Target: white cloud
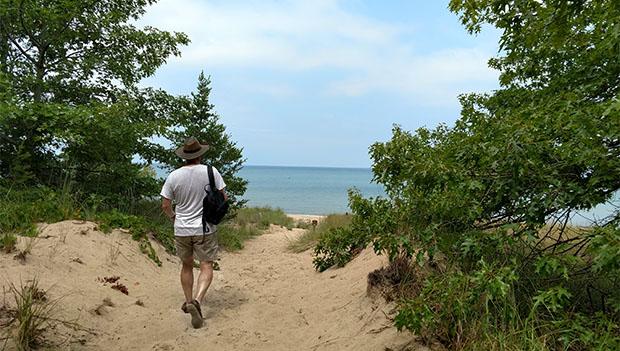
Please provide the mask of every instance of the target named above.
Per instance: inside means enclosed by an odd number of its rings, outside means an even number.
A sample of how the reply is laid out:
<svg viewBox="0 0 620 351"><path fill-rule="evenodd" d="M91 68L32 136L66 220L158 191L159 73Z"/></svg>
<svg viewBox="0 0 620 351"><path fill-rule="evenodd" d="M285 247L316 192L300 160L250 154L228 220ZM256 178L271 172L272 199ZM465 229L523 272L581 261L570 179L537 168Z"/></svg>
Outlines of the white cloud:
<svg viewBox="0 0 620 351"><path fill-rule="evenodd" d="M385 65L373 67L369 66L367 70L357 77L335 82L329 87L329 91L334 94L342 94L350 96L355 96L371 92L375 90L396 91L415 96L429 104L439 104L449 101L453 101L459 93L468 92L470 87L496 81L496 73L486 66L487 56L479 49L456 49L454 50L443 50L428 55L412 56L391 61L387 60Z"/></svg>
<svg viewBox="0 0 620 351"><path fill-rule="evenodd" d="M423 54L418 53L402 39L413 34L402 27L345 11L337 0L289 1L227 1L163 0L148 10L142 22L163 29L186 32L193 42L183 49L183 57L171 61L172 66L176 64L217 67L263 68L294 72L318 69L335 69L342 72L324 87L327 94L355 96L379 91L411 95L434 105L454 98L465 86L471 86L471 82L495 82L497 75L485 65L490 54L475 48L458 48ZM282 91L290 92L288 87Z"/></svg>

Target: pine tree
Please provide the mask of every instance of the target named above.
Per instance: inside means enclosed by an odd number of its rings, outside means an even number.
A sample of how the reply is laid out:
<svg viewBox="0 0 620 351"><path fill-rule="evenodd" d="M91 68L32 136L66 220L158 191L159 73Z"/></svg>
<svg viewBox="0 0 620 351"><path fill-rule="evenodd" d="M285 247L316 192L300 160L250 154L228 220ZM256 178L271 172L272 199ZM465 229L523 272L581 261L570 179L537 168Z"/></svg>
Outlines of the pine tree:
<svg viewBox="0 0 620 351"><path fill-rule="evenodd" d="M196 138L203 144L209 144L209 150L204 154L202 163L214 166L221 174L226 184L226 190L234 209L241 206L246 202L239 199L245 192L247 181L237 175L243 164L242 148L238 147L231 139L230 135L226 133L226 127L219 121L219 117L209 99L211 91L211 77L206 77L202 71L198 78L197 91L186 98L184 110L179 116L178 127L172 134L171 140L177 145L181 145L186 138L192 136Z"/></svg>

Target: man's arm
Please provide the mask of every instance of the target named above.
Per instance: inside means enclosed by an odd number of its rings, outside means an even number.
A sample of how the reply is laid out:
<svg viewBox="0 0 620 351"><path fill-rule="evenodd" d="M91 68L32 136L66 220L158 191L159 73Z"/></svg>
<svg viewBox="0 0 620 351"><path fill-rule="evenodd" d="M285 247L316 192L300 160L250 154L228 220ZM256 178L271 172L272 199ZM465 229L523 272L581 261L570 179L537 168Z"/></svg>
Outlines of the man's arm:
<svg viewBox="0 0 620 351"><path fill-rule="evenodd" d="M171 199L165 198L167 197L162 197L162 204L161 206L163 211L169 219L170 218L174 222L175 214L172 209L172 203Z"/></svg>
<svg viewBox="0 0 620 351"><path fill-rule="evenodd" d="M227 195L225 189L221 189L220 191L222 194L224 198L224 201L227 201L228 200L228 196Z"/></svg>

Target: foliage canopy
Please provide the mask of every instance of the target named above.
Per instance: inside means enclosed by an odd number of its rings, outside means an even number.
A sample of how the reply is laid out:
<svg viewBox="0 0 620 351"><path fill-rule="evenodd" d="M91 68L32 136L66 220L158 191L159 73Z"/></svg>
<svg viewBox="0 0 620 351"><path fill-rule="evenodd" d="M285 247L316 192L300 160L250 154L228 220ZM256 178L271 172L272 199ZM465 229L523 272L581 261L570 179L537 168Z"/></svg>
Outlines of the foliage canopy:
<svg viewBox="0 0 620 351"><path fill-rule="evenodd" d="M195 131L210 135L208 141L220 144L214 163L221 168L235 198L245 191L244 182L235 175L242 163L241 150L233 144L215 115L204 115L212 106L208 104L208 82L202 78L194 98L172 96L162 90L137 87L140 80L151 75L171 56L180 56L180 46L190 43L188 37L182 33L164 31L151 27L137 28L136 21L155 0L86 0L24 1L0 0L0 178L9 179L20 184L42 184L57 187L69 185L80 199L95 205L130 206L142 197L157 195L159 184L148 167L151 163L178 164L178 160L172 161L171 151L153 141L169 138L170 142L178 142L181 132Z"/></svg>
<svg viewBox="0 0 620 351"><path fill-rule="evenodd" d="M370 146L375 180L385 186L388 198L365 199L355 192L349 197L355 217L352 233L327 238L319 244L318 264L324 258L346 256L339 251L353 249L360 238L373 243L376 252L387 254L392 262L408 261L426 267L420 271L418 295L405 297L395 324L426 337L437 337L453 348L616 348L620 343L620 211L586 228L572 227L569 222L575 211L587 209L610 200L620 187L620 4L616 1L553 1L452 0L450 6L470 32L477 33L486 23L501 29L500 56L489 61L490 66L499 70L501 88L492 93L462 95L462 114L453 127L422 128L412 133L395 126L391 141Z"/></svg>

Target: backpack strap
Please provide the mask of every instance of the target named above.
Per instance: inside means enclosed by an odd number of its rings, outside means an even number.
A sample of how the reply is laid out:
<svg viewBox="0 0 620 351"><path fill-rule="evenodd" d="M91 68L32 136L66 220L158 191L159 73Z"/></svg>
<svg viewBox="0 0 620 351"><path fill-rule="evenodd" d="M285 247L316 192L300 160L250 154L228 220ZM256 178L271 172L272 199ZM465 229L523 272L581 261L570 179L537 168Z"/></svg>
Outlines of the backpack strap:
<svg viewBox="0 0 620 351"><path fill-rule="evenodd" d="M213 169L211 165L207 165L208 169L209 185L211 187L211 191L214 192L218 190L215 184Z"/></svg>
<svg viewBox="0 0 620 351"><path fill-rule="evenodd" d="M217 191L217 187L215 185L214 175L212 166L211 165L207 165L208 171L209 183L208 187L209 185L211 192L213 192ZM207 232L207 223L205 218L203 214L202 218L203 234L202 242L200 244L204 243L206 234ZM205 186L205 192L207 192L208 191ZM204 212L204 208L203 206L203 210Z"/></svg>

